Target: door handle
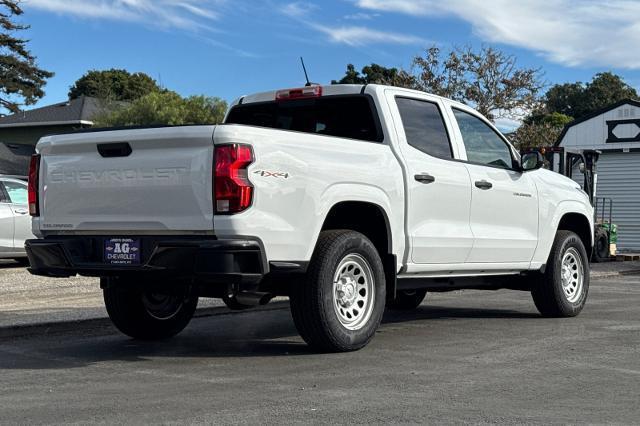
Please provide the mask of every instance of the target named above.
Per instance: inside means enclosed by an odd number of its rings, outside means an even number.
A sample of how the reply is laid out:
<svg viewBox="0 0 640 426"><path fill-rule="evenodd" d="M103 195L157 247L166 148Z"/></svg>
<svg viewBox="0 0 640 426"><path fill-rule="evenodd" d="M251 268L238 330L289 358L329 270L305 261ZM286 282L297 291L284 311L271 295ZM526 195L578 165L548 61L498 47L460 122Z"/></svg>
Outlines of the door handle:
<svg viewBox="0 0 640 426"><path fill-rule="evenodd" d="M427 174L416 174L414 177L416 181L421 182L419 183L427 184L435 182L435 177L431 175Z"/></svg>
<svg viewBox="0 0 640 426"><path fill-rule="evenodd" d="M14 211L15 213L20 215L24 215L28 214L28 210L24 209L15 209Z"/></svg>
<svg viewBox="0 0 640 426"><path fill-rule="evenodd" d="M479 180L481 181L476 181L475 184L476 187L483 190L487 190L491 189L493 185L489 182L485 180Z"/></svg>

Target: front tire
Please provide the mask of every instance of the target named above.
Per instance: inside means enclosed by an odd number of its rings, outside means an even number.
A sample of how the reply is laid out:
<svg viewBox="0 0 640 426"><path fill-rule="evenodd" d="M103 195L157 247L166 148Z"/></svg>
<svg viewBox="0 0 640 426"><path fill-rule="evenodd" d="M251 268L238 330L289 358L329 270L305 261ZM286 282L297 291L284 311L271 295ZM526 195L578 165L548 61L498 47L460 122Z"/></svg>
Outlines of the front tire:
<svg viewBox="0 0 640 426"><path fill-rule="evenodd" d="M342 352L358 350L366 345L373 337L381 321L384 310L386 290L385 277L381 259L376 249L369 239L357 232L345 230L332 230L321 233L304 281L293 286L290 297L291 311L295 325L301 336L313 349L323 352Z"/></svg>
<svg viewBox="0 0 640 426"><path fill-rule="evenodd" d="M387 302L387 308L394 310L412 310L418 307L426 297L427 291L426 289L417 289L415 290L398 290L395 299Z"/></svg>
<svg viewBox="0 0 640 426"><path fill-rule="evenodd" d="M199 298L193 294L190 286L177 287L170 292L165 290L156 292L129 287L119 279L109 278L101 278L105 305L109 316L116 328L126 335L138 340L158 340L173 337L184 329L193 317Z"/></svg>
<svg viewBox="0 0 640 426"><path fill-rule="evenodd" d="M546 317L572 317L578 315L586 304L589 286L589 259L583 243L576 233L561 230L557 232L547 264L545 272L538 280L534 280L531 291L534 302L540 313Z"/></svg>

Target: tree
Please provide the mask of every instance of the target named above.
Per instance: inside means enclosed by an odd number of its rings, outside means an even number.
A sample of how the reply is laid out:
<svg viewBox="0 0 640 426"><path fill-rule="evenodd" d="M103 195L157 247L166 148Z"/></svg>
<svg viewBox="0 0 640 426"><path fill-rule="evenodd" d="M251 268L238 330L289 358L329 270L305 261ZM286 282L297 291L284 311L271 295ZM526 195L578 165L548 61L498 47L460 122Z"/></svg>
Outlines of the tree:
<svg viewBox="0 0 640 426"><path fill-rule="evenodd" d="M512 142L517 149L521 149L539 147L545 147L552 146L557 140L562 131L563 126L555 126L549 123L532 123L528 124L524 123L515 131L508 136L510 141Z"/></svg>
<svg viewBox="0 0 640 426"><path fill-rule="evenodd" d="M580 115L586 115L593 112L622 100L631 98L633 99L638 98L638 94L636 90L624 82L621 77L610 72L597 73L592 81L586 85L585 94L585 101L586 110Z"/></svg>
<svg viewBox="0 0 640 426"><path fill-rule="evenodd" d="M338 81L333 80L331 84L381 84L409 88L415 88L415 78L405 71L394 68L387 68L377 64L373 63L370 65L363 67L361 73L356 70L354 64L348 64L346 72L344 77Z"/></svg>
<svg viewBox="0 0 640 426"><path fill-rule="evenodd" d="M371 83L384 84L420 90L456 100L470 105L492 120L503 117L521 117L525 112L534 108L539 103L538 94L543 85L540 69L518 68L515 56L507 54L491 47L483 47L476 52L470 47L461 47L452 49L445 53L438 47L434 46L426 50L425 54L414 58L412 72L394 68L388 68L375 64L364 67L360 74L352 64L348 65L345 75L340 81L332 81L333 84L366 84Z"/></svg>
<svg viewBox="0 0 640 426"><path fill-rule="evenodd" d="M122 105L118 108L94 119L96 126L101 127L148 125L178 125L201 124L216 124L222 121L227 108L226 102L218 98L202 96L192 96L184 99L178 94L172 91L156 91L134 100L130 103Z"/></svg>
<svg viewBox="0 0 640 426"><path fill-rule="evenodd" d="M46 84L46 79L53 77L53 73L43 70L36 65L36 58L29 51L26 46L28 40L16 37L15 33L29 28L29 26L13 22L14 18L23 14L23 10L21 9L17 0L0 0L0 107L14 113L19 112L21 105L32 105L45 95L43 89Z"/></svg>
<svg viewBox="0 0 640 426"><path fill-rule="evenodd" d="M544 102L549 113L555 112L568 115L577 119L587 115L607 106L628 98L638 98L638 94L636 90L625 82L621 77L610 72L603 72L595 75L590 83L584 84L580 82L560 84L557 84L551 87L544 96Z"/></svg>
<svg viewBox="0 0 640 426"><path fill-rule="evenodd" d="M421 90L450 98L470 105L491 120L503 117L512 117L522 115L522 111L532 110L538 103L538 94L544 85L542 81L540 69L526 68L518 68L515 56L507 54L491 47L483 47L476 51L469 46L455 48L443 54L440 48L434 46L426 50L425 56L419 56L414 59L414 65L417 81L417 87Z"/></svg>
<svg viewBox="0 0 640 426"><path fill-rule="evenodd" d="M74 99L84 95L110 101L132 101L149 94L161 90L155 80L146 74L142 73L131 73L125 70L119 69L101 70L92 70L86 73L71 86L69 93L69 98Z"/></svg>
<svg viewBox="0 0 640 426"><path fill-rule="evenodd" d="M366 77L361 75L355 68L354 64L348 64L347 69L345 75L342 79L338 80L332 80L332 84L368 84Z"/></svg>
<svg viewBox="0 0 640 426"><path fill-rule="evenodd" d="M544 97L544 101L547 111L563 114L572 117L576 117L581 115L584 108L585 98L584 88L581 82L572 83L558 84L551 87L546 93Z"/></svg>
<svg viewBox="0 0 640 426"><path fill-rule="evenodd" d="M431 93L448 98L457 100L464 101L465 91L467 87L471 84L466 78L465 69L458 54L454 51L450 51L447 58L441 58L441 51L439 47L432 46L426 50L424 56L416 56L413 61L414 72L417 68L417 77L419 89Z"/></svg>
<svg viewBox="0 0 640 426"><path fill-rule="evenodd" d="M544 109L537 109L524 118L523 123L526 124L540 124L545 123L557 126L563 127L567 124L574 120L572 117L565 114L560 113L556 112L549 113Z"/></svg>
<svg viewBox="0 0 640 426"><path fill-rule="evenodd" d="M516 131L509 135L509 138L518 149L551 146L556 142L565 126L574 119L566 115L558 113L545 114L539 111L528 116L520 127Z"/></svg>

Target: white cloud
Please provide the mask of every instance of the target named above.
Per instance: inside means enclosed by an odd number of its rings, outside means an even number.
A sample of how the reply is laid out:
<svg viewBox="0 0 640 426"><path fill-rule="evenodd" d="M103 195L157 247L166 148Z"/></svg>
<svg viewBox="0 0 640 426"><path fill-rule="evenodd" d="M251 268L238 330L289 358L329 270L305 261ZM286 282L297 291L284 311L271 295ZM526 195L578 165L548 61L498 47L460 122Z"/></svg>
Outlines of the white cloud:
<svg viewBox="0 0 640 426"><path fill-rule="evenodd" d="M293 17L302 17L308 15L312 10L319 9L317 5L312 3L301 1L296 2L288 3L281 8L282 13L288 16Z"/></svg>
<svg viewBox="0 0 640 426"><path fill-rule="evenodd" d="M427 44L427 42L421 38L409 35L397 33L382 31L359 26L350 26L334 27L316 24L312 24L313 28L327 35L332 42L345 44L352 46L361 46L374 43L389 44Z"/></svg>
<svg viewBox="0 0 640 426"><path fill-rule="evenodd" d="M304 1L298 1L289 3L280 8L281 13L292 18L307 18L301 21L308 26L326 35L331 42L349 45L350 46L362 46L374 43L385 44L427 44L424 40L418 37L398 33L382 31L361 26L334 26L321 24L310 18L313 11L320 9L317 4ZM363 20L365 15L373 17L375 15L363 14L359 18Z"/></svg>
<svg viewBox="0 0 640 426"><path fill-rule="evenodd" d="M537 0L447 0L356 0L357 6L369 10L404 13L416 16L452 15L470 23L477 35L485 41L503 43L536 51L552 61L570 66L601 66L640 69L640 56L636 54L640 41L640 2L629 0L548 0L544 2Z"/></svg>
<svg viewBox="0 0 640 426"><path fill-rule="evenodd" d="M193 31L205 29L212 29L211 22L219 17L217 10L223 5L226 0L30 0L25 3L25 7L44 10L56 13L75 16L83 18L121 20L140 22L146 25L181 29Z"/></svg>
<svg viewBox="0 0 640 426"><path fill-rule="evenodd" d="M361 21L365 20L366 21L371 20L379 16L381 16L377 13L373 13L373 14L369 13L357 12L359 13L349 14L344 16L344 19L347 20Z"/></svg>

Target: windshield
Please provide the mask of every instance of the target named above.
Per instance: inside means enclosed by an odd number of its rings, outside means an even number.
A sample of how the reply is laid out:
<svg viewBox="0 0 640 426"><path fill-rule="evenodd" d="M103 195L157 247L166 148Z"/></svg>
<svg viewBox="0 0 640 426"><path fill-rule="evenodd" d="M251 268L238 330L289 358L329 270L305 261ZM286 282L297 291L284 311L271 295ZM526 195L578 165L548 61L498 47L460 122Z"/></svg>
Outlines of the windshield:
<svg viewBox="0 0 640 426"><path fill-rule="evenodd" d="M316 98L285 101L277 101L236 105L230 111L225 124L240 124L340 137L376 142L381 142L383 138L375 107L370 97L365 95L350 95L346 96L331 96Z"/></svg>

